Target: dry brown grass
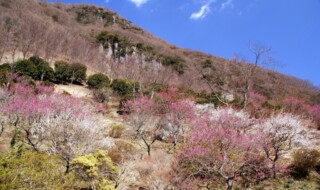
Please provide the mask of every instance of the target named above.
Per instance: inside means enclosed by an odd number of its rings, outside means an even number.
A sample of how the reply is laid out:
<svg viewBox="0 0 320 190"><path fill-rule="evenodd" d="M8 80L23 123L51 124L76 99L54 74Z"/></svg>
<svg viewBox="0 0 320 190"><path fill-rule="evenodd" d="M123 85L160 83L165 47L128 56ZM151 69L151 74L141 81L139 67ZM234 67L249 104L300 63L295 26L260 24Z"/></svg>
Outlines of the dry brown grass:
<svg viewBox="0 0 320 190"><path fill-rule="evenodd" d="M176 78L173 83L177 85L183 85L196 91L209 90L208 86L204 84L202 77L199 71L201 63L207 59L211 59L216 69L215 73L224 77L226 82L223 87L226 91L240 96L240 90L243 86L242 77L240 71L245 70L252 66L244 62L235 64L231 61L196 51L178 48L160 39L153 36L149 33L130 23L115 13L100 7L89 5L78 5L55 3L57 4L50 4L38 3L33 0L0 0L0 57L5 52L10 55L20 51L27 57L33 54L37 54L49 60L65 60L71 62L81 62L87 65L92 73L96 71L107 73L107 65L111 64L110 60L106 60L104 55L99 49L99 45L95 41L95 36L103 31L107 31L114 32L126 37L132 44L141 43L153 47L154 59L160 56L181 57L187 67L185 74L171 77L169 78ZM284 75L267 69L259 68L254 77L253 89L275 100L280 100L287 96L295 96L313 102L319 102L320 96L319 90L314 87L309 83L291 76ZM97 13L91 13L87 15L89 22L84 23L76 21L79 13L85 9L98 10L114 16L116 23L105 26L105 21ZM142 82L146 80L143 75L138 80ZM128 70L138 70L133 66ZM152 77L157 79L157 74ZM173 81L164 81L168 83ZM215 89L219 89L217 85Z"/></svg>

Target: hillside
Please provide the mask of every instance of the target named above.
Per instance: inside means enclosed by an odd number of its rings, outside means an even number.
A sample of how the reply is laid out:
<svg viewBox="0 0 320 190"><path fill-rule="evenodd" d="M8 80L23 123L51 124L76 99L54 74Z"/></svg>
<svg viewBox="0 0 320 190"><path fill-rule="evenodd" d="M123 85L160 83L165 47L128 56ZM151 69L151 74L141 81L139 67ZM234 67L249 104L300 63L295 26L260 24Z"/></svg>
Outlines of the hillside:
<svg viewBox="0 0 320 190"><path fill-rule="evenodd" d="M52 61L61 60L84 63L93 72L99 71L107 74L113 78L127 78L145 83L168 83L187 87L197 92L206 91L210 93L213 91L221 96L228 94L232 94L241 99L246 83L246 77L250 75L250 80L253 90L258 92L277 102L287 97L293 96L306 100L311 103L319 103L319 90L308 83L299 79L259 67L253 74L248 74L254 65L239 61L229 60L195 51L179 48L153 36L149 33L131 23L115 13L104 8L91 5L74 5L38 3L32 0L21 1L17 0L7 1L1 0L1 19L0 35L1 41L0 62L11 62L15 59L37 55ZM211 60L212 67L202 67L207 60Z"/></svg>
<svg viewBox="0 0 320 190"><path fill-rule="evenodd" d="M157 38L113 12L93 5L53 4L31 0L0 0L0 190L32 189L65 190L226 190L246 189L295 190L320 188L320 94L319 89L302 80L261 67L269 61L269 48L256 45L250 47L256 58L251 64L236 57L231 60L177 47Z"/></svg>

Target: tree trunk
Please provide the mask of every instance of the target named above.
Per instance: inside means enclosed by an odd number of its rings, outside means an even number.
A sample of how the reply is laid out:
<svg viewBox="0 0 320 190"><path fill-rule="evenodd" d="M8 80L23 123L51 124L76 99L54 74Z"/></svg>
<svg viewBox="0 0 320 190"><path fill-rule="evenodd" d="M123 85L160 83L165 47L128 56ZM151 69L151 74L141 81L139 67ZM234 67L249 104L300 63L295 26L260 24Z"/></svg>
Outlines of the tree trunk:
<svg viewBox="0 0 320 190"><path fill-rule="evenodd" d="M227 178L227 190L232 190L233 188L233 178L229 178L228 180Z"/></svg>
<svg viewBox="0 0 320 190"><path fill-rule="evenodd" d="M38 152L39 150L37 148L36 144L32 142L30 130L29 132L28 129L24 129L23 127L24 132L25 130L26 137L25 137L27 141L27 145L28 144L32 147L33 151L34 151Z"/></svg>
<svg viewBox="0 0 320 190"><path fill-rule="evenodd" d="M41 82L43 82L44 76L44 72L42 72L41 77Z"/></svg>
<svg viewBox="0 0 320 190"><path fill-rule="evenodd" d="M149 144L148 142L147 144L147 141L143 136L142 139L144 143L147 147L147 150L148 156L151 156L151 147L154 141L153 142Z"/></svg>
<svg viewBox="0 0 320 190"><path fill-rule="evenodd" d="M4 130L4 125L2 124L0 124L0 138Z"/></svg>
<svg viewBox="0 0 320 190"><path fill-rule="evenodd" d="M273 178L276 179L276 163L274 160L272 163L272 168Z"/></svg>
<svg viewBox="0 0 320 190"><path fill-rule="evenodd" d="M151 156L151 145L147 145L147 148L148 156Z"/></svg>
<svg viewBox="0 0 320 190"><path fill-rule="evenodd" d="M151 94L150 100L151 99L155 98L154 97L154 92L155 94L154 89L152 89Z"/></svg>
<svg viewBox="0 0 320 190"><path fill-rule="evenodd" d="M250 81L246 81L246 85L244 95L243 99L244 97L243 105L243 109L246 109L246 107L248 103L248 94L250 89L249 82Z"/></svg>
<svg viewBox="0 0 320 190"><path fill-rule="evenodd" d="M65 174L68 174L70 170L70 163L68 159L66 159L66 167Z"/></svg>
<svg viewBox="0 0 320 190"><path fill-rule="evenodd" d="M173 147L175 153L176 151L176 146L177 144L175 139L173 142Z"/></svg>

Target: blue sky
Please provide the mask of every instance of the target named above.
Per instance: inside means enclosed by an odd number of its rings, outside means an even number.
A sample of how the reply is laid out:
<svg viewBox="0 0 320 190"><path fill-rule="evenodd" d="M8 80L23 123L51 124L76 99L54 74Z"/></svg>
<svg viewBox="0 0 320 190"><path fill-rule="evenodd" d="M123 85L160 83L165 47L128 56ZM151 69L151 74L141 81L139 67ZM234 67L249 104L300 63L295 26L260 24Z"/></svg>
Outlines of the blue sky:
<svg viewBox="0 0 320 190"><path fill-rule="evenodd" d="M253 58L247 47L249 43L258 43L263 45L272 47L273 56L282 66L277 69L278 71L295 76L302 79L310 81L316 85L320 85L320 0L62 0L62 2L71 3L87 3L100 5L112 10L156 36L161 38L177 46L201 51L225 58L231 58L234 53L239 54L250 62Z"/></svg>

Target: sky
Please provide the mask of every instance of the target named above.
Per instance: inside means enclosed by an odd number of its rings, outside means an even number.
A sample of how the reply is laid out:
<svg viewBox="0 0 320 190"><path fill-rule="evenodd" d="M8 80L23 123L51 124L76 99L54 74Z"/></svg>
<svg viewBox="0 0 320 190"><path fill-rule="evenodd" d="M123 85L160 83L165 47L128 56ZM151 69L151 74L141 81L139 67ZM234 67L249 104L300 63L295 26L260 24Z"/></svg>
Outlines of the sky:
<svg viewBox="0 0 320 190"><path fill-rule="evenodd" d="M202 51L217 56L231 59L235 53L249 62L253 62L254 57L248 48L248 44L258 44L272 48L272 54L274 59L278 64L277 70L282 73L289 74L310 82L315 85L320 86L320 0L60 0L60 2L69 3L86 3L100 5L116 12L134 24L163 39L179 47Z"/></svg>

